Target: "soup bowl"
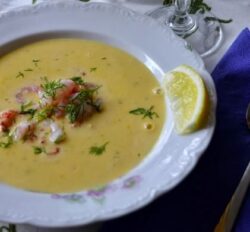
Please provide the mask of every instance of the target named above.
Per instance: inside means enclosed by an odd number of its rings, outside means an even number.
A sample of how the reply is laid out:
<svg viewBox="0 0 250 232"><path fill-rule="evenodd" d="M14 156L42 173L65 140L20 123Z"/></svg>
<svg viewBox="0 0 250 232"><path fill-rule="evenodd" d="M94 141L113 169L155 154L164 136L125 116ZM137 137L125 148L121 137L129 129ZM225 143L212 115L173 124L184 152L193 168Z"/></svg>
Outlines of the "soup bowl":
<svg viewBox="0 0 250 232"><path fill-rule="evenodd" d="M183 136L176 134L174 127L174 120L167 99L165 99L166 109L166 119L160 136L153 148L141 163L121 177L114 180L103 186L72 193L59 193L53 194L33 192L13 187L4 183L0 183L0 220L15 223L25 223L47 227L58 227L82 225L96 221L100 221L120 216L136 210L144 206L160 195L169 191L182 182L194 167L209 144L214 130L215 124L216 93L212 78L206 70L203 61L195 51L183 40L175 36L173 32L167 27L158 23L147 16L141 15L120 6L102 3L86 3L62 1L58 2L43 3L27 7L21 7L0 15L0 28L2 36L0 38L0 55L2 56L24 45L49 38L80 38L98 41L123 50L133 56L147 67L151 71L158 82L162 83L166 72L182 64L190 65L198 71L202 76L210 98L210 107L208 115L209 120L206 126L200 130L191 134Z"/></svg>

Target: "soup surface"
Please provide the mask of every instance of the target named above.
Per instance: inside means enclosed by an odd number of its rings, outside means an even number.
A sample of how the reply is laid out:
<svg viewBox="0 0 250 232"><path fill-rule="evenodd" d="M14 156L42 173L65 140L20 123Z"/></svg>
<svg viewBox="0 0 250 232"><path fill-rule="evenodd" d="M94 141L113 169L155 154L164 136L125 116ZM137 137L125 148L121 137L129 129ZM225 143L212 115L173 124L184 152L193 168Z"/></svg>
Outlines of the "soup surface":
<svg viewBox="0 0 250 232"><path fill-rule="evenodd" d="M149 70L135 58L119 49L98 42L78 39L51 39L37 42L20 48L0 58L0 111L12 110L17 114L11 123L4 128L2 127L0 147L0 181L17 187L33 191L57 193L55 192L72 192L80 190L99 187L114 179L123 175L138 164L151 150L159 137L165 120L165 104L164 97L159 88L159 84ZM79 89L84 88L82 82L89 83L90 89L100 107L96 112L78 123L74 123L72 105L61 105L66 109L65 117L58 117L54 114L47 115L38 120L37 117L43 115L41 110L44 105L45 92L39 95L36 91L32 92L34 86L45 91L45 87L55 87L63 79L65 84L73 80L78 84ZM17 135L24 120L26 124L35 122L31 137ZM54 128L48 126L48 121L55 123L63 133L63 139L59 141L49 139ZM55 97L60 87L50 97ZM77 96L72 94L68 99Z"/></svg>

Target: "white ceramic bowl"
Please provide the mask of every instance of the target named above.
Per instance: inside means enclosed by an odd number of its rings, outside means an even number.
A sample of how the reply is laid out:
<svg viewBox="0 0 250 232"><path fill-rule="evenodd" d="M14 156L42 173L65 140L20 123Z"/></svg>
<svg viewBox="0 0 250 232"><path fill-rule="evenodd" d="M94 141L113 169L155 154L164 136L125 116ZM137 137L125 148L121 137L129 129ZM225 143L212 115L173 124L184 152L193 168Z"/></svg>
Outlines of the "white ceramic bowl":
<svg viewBox="0 0 250 232"><path fill-rule="evenodd" d="M79 225L115 217L131 212L147 204L159 195L168 191L181 182L193 168L211 140L215 124L215 117L216 95L214 85L211 77L207 72L201 59L184 41L176 37L168 27L159 24L152 19L116 5L96 3L64 2L50 1L53 3L44 3L28 7L19 8L0 16L0 29L1 33L0 42L0 55L4 54L10 50L27 43L46 38L59 37L76 37L99 40L120 48L135 56L153 72L158 81L162 82L164 73L181 64L187 64L192 66L202 74L210 96L211 106L207 127L195 133L184 136L178 136L173 129L173 117L167 106L167 119L160 138L152 151L139 166L132 170L123 177L108 184L104 187L70 194L48 194L36 193L14 188L0 183L0 220L15 223L27 223L40 226L57 227Z"/></svg>

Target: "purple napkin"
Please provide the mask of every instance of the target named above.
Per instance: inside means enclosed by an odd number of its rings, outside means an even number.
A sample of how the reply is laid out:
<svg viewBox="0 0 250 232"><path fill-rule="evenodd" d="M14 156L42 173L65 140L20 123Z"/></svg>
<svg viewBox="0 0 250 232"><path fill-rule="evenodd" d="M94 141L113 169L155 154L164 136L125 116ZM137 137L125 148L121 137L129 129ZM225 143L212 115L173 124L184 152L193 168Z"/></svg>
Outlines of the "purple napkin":
<svg viewBox="0 0 250 232"><path fill-rule="evenodd" d="M250 99L250 33L248 29L244 29L219 63L213 72L212 75L216 85L218 97L217 123L214 135L212 141L207 150L192 173L178 186L170 192L165 194L146 207L132 214L105 223L100 232L126 231L159 232L211 232L213 231L237 186L246 167L250 159L250 131L247 127L245 117L246 110ZM235 226L235 231L240 232L250 232L250 193L248 193L245 203Z"/></svg>
<svg viewBox="0 0 250 232"><path fill-rule="evenodd" d="M240 150L234 149L237 156L239 156L237 161L238 165L234 167L243 172L243 166L245 166L250 159L250 130L244 130L245 125L245 113L247 105L250 101L250 31L246 27L241 33L231 47L217 66L213 73L214 80L218 90L224 91L229 95L235 98L233 102L234 106L230 106L230 102L225 103L227 98L224 97L224 102L220 102L229 110L230 108L234 111L231 115L230 119L233 123L233 115L237 121L230 127L235 128L235 133L239 134L236 140L236 144L241 141L242 146ZM250 232L250 188L249 188L234 227L233 232ZM224 96L226 93L224 94L218 93L218 95ZM220 106L218 109L218 114L220 114ZM232 144L236 149L237 145ZM225 122L224 127L227 125ZM230 133L234 131L230 131Z"/></svg>

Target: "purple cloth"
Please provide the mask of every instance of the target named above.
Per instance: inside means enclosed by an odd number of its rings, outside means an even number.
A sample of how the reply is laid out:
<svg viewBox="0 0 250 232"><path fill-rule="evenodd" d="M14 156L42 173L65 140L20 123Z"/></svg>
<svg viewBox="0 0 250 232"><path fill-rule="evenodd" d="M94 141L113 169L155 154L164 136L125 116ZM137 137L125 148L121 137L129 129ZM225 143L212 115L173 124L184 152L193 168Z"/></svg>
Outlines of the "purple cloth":
<svg viewBox="0 0 250 232"><path fill-rule="evenodd" d="M106 222L100 232L126 231L159 232L211 232L213 231L238 184L247 165L250 160L250 131L247 127L245 117L246 110L250 99L250 33L248 29L244 29L219 63L213 72L212 76L215 82L218 96L217 123L212 141L208 148L193 171L183 182L170 192L165 194L157 199L151 204L136 212L120 218ZM246 200L236 224L234 231L239 232L250 232L250 195L249 191Z"/></svg>

